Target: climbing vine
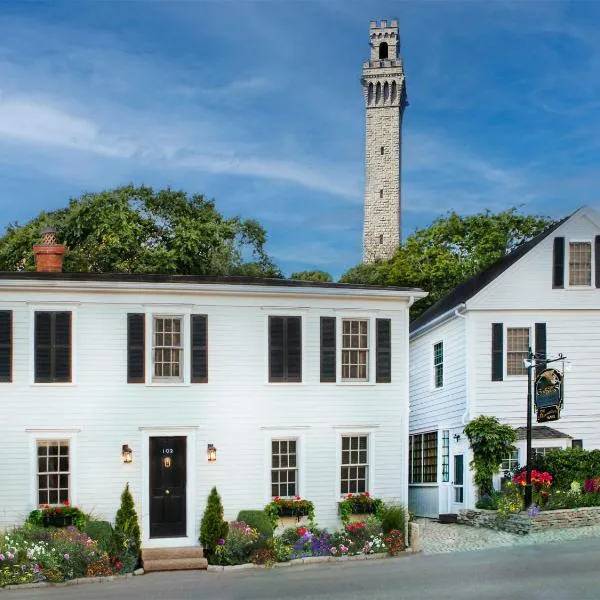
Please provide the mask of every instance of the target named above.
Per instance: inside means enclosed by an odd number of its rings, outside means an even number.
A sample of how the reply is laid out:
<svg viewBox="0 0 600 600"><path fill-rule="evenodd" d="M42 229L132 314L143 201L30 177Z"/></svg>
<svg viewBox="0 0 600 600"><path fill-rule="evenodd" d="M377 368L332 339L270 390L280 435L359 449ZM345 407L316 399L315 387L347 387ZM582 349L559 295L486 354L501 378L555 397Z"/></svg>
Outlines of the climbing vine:
<svg viewBox="0 0 600 600"><path fill-rule="evenodd" d="M511 452L515 450L516 430L510 426L501 424L496 417L491 417L482 415L473 420L464 428L464 432L468 439L473 453L473 459L469 464L474 473L474 482L478 489L479 497L493 492L493 476L499 472L502 460Z"/></svg>

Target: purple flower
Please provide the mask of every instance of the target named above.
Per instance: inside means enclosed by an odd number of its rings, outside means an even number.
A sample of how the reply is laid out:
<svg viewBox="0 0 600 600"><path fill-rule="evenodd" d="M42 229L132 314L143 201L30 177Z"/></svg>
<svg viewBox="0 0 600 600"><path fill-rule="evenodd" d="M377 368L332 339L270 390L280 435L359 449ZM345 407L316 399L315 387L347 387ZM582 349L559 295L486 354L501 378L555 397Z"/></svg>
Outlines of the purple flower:
<svg viewBox="0 0 600 600"><path fill-rule="evenodd" d="M225 540L222 538L218 540L218 545L222 545L221 546L225 544Z"/></svg>
<svg viewBox="0 0 600 600"><path fill-rule="evenodd" d="M0 561L4 561L5 559L5 558L4 554L0 553Z"/></svg>
<svg viewBox="0 0 600 600"><path fill-rule="evenodd" d="M6 555L6 557L10 560L14 559L14 554L12 552L8 551Z"/></svg>
<svg viewBox="0 0 600 600"><path fill-rule="evenodd" d="M70 560L70 555L67 553L66 552L63 556L64 559L66 560Z"/></svg>

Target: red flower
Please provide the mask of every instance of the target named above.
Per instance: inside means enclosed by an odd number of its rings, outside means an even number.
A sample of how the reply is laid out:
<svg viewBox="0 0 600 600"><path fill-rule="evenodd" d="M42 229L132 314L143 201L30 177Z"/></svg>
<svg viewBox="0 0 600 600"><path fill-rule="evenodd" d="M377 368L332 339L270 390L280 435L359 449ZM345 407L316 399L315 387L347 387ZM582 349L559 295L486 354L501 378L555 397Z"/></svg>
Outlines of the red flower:
<svg viewBox="0 0 600 600"><path fill-rule="evenodd" d="M302 498L300 496L296 495L295 498L296 500L300 500Z"/></svg>
<svg viewBox="0 0 600 600"><path fill-rule="evenodd" d="M275 496L274 499L275 502L277 502L281 499L280 498L279 496Z"/></svg>
<svg viewBox="0 0 600 600"><path fill-rule="evenodd" d="M118 561L115 565L115 567L118 571L119 570L122 568L122 564L119 562Z"/></svg>
<svg viewBox="0 0 600 600"><path fill-rule="evenodd" d="M368 491L365 491L364 494L364 496L368 498L369 496L370 498L370 495Z"/></svg>
<svg viewBox="0 0 600 600"><path fill-rule="evenodd" d="M62 514L62 509L59 507L58 507L55 509L55 513L59 515Z"/></svg>
<svg viewBox="0 0 600 600"><path fill-rule="evenodd" d="M68 507L70 506L70 504L68 500L66 500L62 502L63 506Z"/></svg>
<svg viewBox="0 0 600 600"><path fill-rule="evenodd" d="M300 536L304 536L307 532L308 531L307 529L303 527L299 527L297 530L297 534Z"/></svg>

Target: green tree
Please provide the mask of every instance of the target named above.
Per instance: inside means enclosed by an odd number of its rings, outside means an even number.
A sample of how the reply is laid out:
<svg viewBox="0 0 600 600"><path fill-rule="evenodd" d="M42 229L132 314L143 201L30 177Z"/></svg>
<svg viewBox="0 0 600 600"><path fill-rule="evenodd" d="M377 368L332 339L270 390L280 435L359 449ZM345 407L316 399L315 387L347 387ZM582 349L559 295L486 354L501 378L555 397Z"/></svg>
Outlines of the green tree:
<svg viewBox="0 0 600 600"><path fill-rule="evenodd" d="M43 212L23 225L11 224L0 239L0 271L35 270L32 245L39 242L40 230L48 225L57 228L59 240L68 247L64 262L64 270L74 272L121 272L211 275L256 275L281 277L280 272L265 252L266 232L255 220L243 220L238 217L226 219L216 210L214 202L198 194L191 195L167 188L155 192L151 187L130 185L97 193L88 193L70 201L68 207L50 212Z"/></svg>
<svg viewBox="0 0 600 600"><path fill-rule="evenodd" d="M126 538L130 540L131 546L135 546L134 551L137 556L141 550L141 535L138 518L133 497L129 488L128 482L121 496L121 505L117 512L115 522L115 531L123 533Z"/></svg>
<svg viewBox="0 0 600 600"><path fill-rule="evenodd" d="M215 486L213 487L207 499L207 505L202 518L200 532L200 541L209 558L214 551L220 539L226 539L228 531L228 523L224 521L223 515L224 513L220 497Z"/></svg>
<svg viewBox="0 0 600 600"><path fill-rule="evenodd" d="M305 271L295 272L291 274L289 278L293 280L315 281L318 282L333 282L332 276L328 273L320 270L314 270L312 271Z"/></svg>
<svg viewBox="0 0 600 600"><path fill-rule="evenodd" d="M549 217L518 214L516 207L494 214L488 210L474 215L462 216L453 211L435 219L431 225L413 232L398 249L391 260L356 266L345 273L339 281L374 285L419 287L429 292L429 296L418 302L411 310L411 317L416 317L458 285L542 232L554 222Z"/></svg>

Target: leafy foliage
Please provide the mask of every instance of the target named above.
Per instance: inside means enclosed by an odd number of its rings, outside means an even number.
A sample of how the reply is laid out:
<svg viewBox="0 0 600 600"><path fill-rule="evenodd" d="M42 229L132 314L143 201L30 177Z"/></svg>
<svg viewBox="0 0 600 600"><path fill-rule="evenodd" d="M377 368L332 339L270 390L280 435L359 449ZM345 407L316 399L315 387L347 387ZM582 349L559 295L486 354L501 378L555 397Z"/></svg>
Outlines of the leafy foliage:
<svg viewBox="0 0 600 600"><path fill-rule="evenodd" d="M47 213L43 212L22 226L18 224L9 225L4 235L0 239L0 271L35 270L32 244L38 243L41 229L47 226L56 226L59 240L68 247L64 262L64 271L79 272L107 272L215 275L253 275L281 277L279 270L265 252L266 232L255 220L243 220L238 217L226 219L216 210L214 202L199 194L188 195L184 192L167 189L155 191L150 187L130 185L97 193L86 193L79 198L71 200L68 207ZM245 259L248 255L253 259L249 263Z"/></svg>
<svg viewBox="0 0 600 600"><path fill-rule="evenodd" d="M266 538L273 538L273 526L270 517L262 510L243 510L238 513L237 521L245 522L249 526L257 530L262 537Z"/></svg>
<svg viewBox="0 0 600 600"><path fill-rule="evenodd" d="M129 488L128 482L121 496L121 505L117 512L115 522L115 532L119 532L123 534L128 541L132 552L138 556L141 551L141 535L138 518L133 497Z"/></svg>
<svg viewBox="0 0 600 600"><path fill-rule="evenodd" d="M216 487L213 487L208 497L207 504L201 523L200 536L200 542L209 555L214 552L216 548L219 544L219 540L226 540L228 533L228 523L223 520L224 511L220 496L217 491Z"/></svg>
<svg viewBox="0 0 600 600"><path fill-rule="evenodd" d="M493 476L500 471L500 467L502 460L507 454L515 449L513 444L516 440L516 430L508 425L501 424L496 417L482 415L471 421L463 430L469 441L474 457L470 464L471 469L474 470L474 481L478 489L480 498L486 494L491 495L493 491Z"/></svg>
<svg viewBox="0 0 600 600"><path fill-rule="evenodd" d="M569 490L572 482L578 480L581 484L587 478L594 478L600 476L600 449L588 451L576 448L569 448L567 449L558 449L547 452L544 456L538 455L536 458L535 468L539 470L543 470L547 471L553 475L553 482L556 489L565 490Z"/></svg>
<svg viewBox="0 0 600 600"><path fill-rule="evenodd" d="M384 507L382 499L372 497L368 491L360 494L347 494L343 500L338 503L338 511L342 522L345 526L349 523L351 514L374 513L378 519L382 518Z"/></svg>
<svg viewBox="0 0 600 600"><path fill-rule="evenodd" d="M395 504L386 504L383 508L381 522L383 534L387 534L394 530L398 530L402 532L406 531L407 515L406 506Z"/></svg>
<svg viewBox="0 0 600 600"><path fill-rule="evenodd" d="M295 280L315 281L320 282L333 282L332 276L328 273L320 270L315 270L313 271L307 271L295 272L290 275L290 279Z"/></svg>
<svg viewBox="0 0 600 600"><path fill-rule="evenodd" d="M554 222L548 217L517 214L517 207L495 214L488 210L474 215L462 216L453 211L437 218L429 227L418 229L407 238L389 261L358 265L345 273L339 281L351 283L386 286L402 286L419 287L429 292L428 296L415 304L411 310L411 317L417 316L461 283L539 234Z"/></svg>

